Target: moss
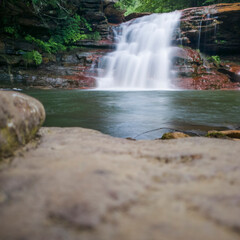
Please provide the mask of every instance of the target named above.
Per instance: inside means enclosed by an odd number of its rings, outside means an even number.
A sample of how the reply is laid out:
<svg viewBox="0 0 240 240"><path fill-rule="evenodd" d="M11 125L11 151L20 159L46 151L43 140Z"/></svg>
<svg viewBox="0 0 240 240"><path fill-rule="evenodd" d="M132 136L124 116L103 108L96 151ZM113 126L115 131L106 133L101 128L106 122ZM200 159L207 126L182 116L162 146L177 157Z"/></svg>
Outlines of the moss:
<svg viewBox="0 0 240 240"><path fill-rule="evenodd" d="M36 134L40 127L36 126L27 133L23 130L18 129L19 132L17 133L16 134L15 130L12 130L7 127L3 129L0 130L0 135L5 141L5 143L1 143L0 150L0 160L6 157L8 157L12 155L15 150L19 147L24 145L30 141ZM20 140L19 138L17 135L17 134L21 135Z"/></svg>
<svg viewBox="0 0 240 240"><path fill-rule="evenodd" d="M10 156L19 145L18 139L16 134L13 134L10 129L6 127L6 128L1 129L0 132L1 137L5 140L5 143L1 144L0 151L0 160L5 157L6 157Z"/></svg>
<svg viewBox="0 0 240 240"><path fill-rule="evenodd" d="M211 131L207 133L206 137L215 138L227 138L227 136L221 132L217 131Z"/></svg>
<svg viewBox="0 0 240 240"><path fill-rule="evenodd" d="M172 133L165 133L162 137L161 139L165 140L170 139L172 139Z"/></svg>

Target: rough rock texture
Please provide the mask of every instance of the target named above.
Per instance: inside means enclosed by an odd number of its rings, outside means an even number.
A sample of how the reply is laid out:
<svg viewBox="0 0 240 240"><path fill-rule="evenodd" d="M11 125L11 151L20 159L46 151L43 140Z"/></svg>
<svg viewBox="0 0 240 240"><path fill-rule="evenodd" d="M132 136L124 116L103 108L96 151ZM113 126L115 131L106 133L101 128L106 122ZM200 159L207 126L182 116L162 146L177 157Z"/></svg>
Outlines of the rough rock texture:
<svg viewBox="0 0 240 240"><path fill-rule="evenodd" d="M107 18L109 23L118 24L119 24L125 21L124 13L125 12L115 7L114 2L109 2L105 4L104 9L104 13L106 17Z"/></svg>
<svg viewBox="0 0 240 240"><path fill-rule="evenodd" d="M45 119L45 111L42 104L37 100L33 98L26 95L15 92L9 91L0 91L0 159L7 156L11 155L16 148L25 144L31 139L33 138Z"/></svg>
<svg viewBox="0 0 240 240"><path fill-rule="evenodd" d="M238 240L240 236L240 194L239 189L240 179L239 168L240 141L202 138L188 138L175 140L135 141L114 138L92 130L76 128L42 128L40 132L41 138L37 149L32 149L30 143L25 150L13 159L11 166L2 165L0 177L0 238L6 240L29 239L73 240L77 239L86 240L144 240L148 239L155 240Z"/></svg>
<svg viewBox="0 0 240 240"><path fill-rule="evenodd" d="M14 67L13 65L3 66L0 70L0 87L14 87L19 86L20 88L24 86L36 87L55 88L91 88L96 87L96 79L93 77L97 75L94 68L97 65L98 59L109 51L108 49L100 49L100 46L99 49L95 48L96 49L87 48L89 49L75 49L72 51L62 54L58 54L57 56L45 54L43 57L44 64L37 68L27 68L23 66ZM107 47L107 44L103 45ZM101 43L102 45L105 43Z"/></svg>
<svg viewBox="0 0 240 240"><path fill-rule="evenodd" d="M77 5L79 9L79 13L80 15L85 17L90 24L91 22L92 28L93 26L93 31L98 31L103 38L106 39L109 34L109 27L107 19L103 11L103 1L101 0L76 0L78 1Z"/></svg>
<svg viewBox="0 0 240 240"><path fill-rule="evenodd" d="M228 4L222 4L212 5L204 7L192 8L182 10L181 25L181 37L184 42L190 46L196 48L200 48L202 51L210 53L219 54L223 53L226 54L235 54L240 52L240 40L239 36L240 34L240 3L230 3Z"/></svg>
<svg viewBox="0 0 240 240"><path fill-rule="evenodd" d="M240 84L234 79L237 79L235 73L231 72L230 67L228 68L221 64L217 64L207 60L207 58L200 54L199 51L186 47L182 48L178 47L174 47L172 52L173 56L173 69L175 73L175 76L173 80L173 84L177 87L185 89L210 90L208 89L240 89Z"/></svg>
<svg viewBox="0 0 240 240"><path fill-rule="evenodd" d="M96 40L84 40L73 43L82 49L77 49L64 53L60 52L56 54L51 54L44 52L42 48L35 43L30 43L26 41L24 37L29 34L36 38L44 41L48 41L50 36L49 33L56 28L59 24L56 8L50 4L46 6L44 4L39 8L25 1L21 0L18 1L0 1L0 87L18 87L29 86L63 88L91 88L97 86L94 77L94 72L90 77L89 70L92 64L95 65L96 60L101 54L101 49L105 49L113 48L112 42L108 41L109 31L109 24L103 10L104 5L102 0L74 0L61 2L62 7L71 13L71 15L77 14L87 21L86 27L82 26L81 31L89 35L89 25L92 29L92 38ZM33 60L30 64L26 58L25 52L30 52L35 50L42 54L43 61L39 67ZM20 34L10 34L5 31L6 26L11 28L16 26L17 30L11 29L14 31L20 31L24 33L22 36L16 36ZM4 25L7 21L10 27ZM106 52L108 50L103 50L102 52ZM94 47L95 50L89 49Z"/></svg>

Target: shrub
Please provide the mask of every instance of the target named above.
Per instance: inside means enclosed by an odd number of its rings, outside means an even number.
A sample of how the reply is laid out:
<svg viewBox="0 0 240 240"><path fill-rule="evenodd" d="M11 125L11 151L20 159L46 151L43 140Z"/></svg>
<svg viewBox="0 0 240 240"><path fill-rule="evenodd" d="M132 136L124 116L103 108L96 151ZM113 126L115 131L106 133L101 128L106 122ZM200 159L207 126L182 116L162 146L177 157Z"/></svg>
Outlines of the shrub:
<svg viewBox="0 0 240 240"><path fill-rule="evenodd" d="M34 64L33 63L37 65L40 65L42 62L42 55L37 51L34 50L30 52L25 52L23 56L25 61L26 61L26 65L30 64Z"/></svg>

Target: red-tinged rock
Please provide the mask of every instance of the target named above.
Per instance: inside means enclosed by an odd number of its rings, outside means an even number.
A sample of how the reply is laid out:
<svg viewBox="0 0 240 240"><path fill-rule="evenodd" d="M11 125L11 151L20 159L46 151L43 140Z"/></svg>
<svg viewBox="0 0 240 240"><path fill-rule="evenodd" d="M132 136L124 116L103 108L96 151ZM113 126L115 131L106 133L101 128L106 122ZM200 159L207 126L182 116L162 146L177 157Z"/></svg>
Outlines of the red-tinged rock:
<svg viewBox="0 0 240 240"><path fill-rule="evenodd" d="M75 75L68 76L64 76L64 78L68 80L68 82L72 89L73 88L87 88L85 89L96 87L96 79L92 77L85 75L83 75L85 74L80 72Z"/></svg>
<svg viewBox="0 0 240 240"><path fill-rule="evenodd" d="M199 51L187 47L183 48L175 47L172 52L173 58L173 69L175 72L177 77L173 81L173 83L176 87L184 89L208 90L221 89L239 89L240 85L239 83L234 83L226 72L220 71L218 65L209 62L200 55ZM238 72L237 67L233 68L231 68Z"/></svg>
<svg viewBox="0 0 240 240"><path fill-rule="evenodd" d="M226 74L230 77L231 81L236 82L240 82L240 65L239 65L235 63L229 63L225 64L222 64L222 67L218 70L220 71L225 74Z"/></svg>

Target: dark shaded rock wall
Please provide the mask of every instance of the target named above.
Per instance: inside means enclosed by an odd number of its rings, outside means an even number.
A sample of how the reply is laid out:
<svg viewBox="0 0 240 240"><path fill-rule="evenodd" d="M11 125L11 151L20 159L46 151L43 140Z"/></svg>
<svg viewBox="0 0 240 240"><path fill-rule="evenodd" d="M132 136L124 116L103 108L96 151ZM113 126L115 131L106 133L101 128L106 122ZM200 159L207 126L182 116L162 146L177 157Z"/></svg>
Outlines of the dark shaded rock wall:
<svg viewBox="0 0 240 240"><path fill-rule="evenodd" d="M182 43L193 48L200 48L204 52L212 54L233 54L240 53L240 3L234 3L230 4L221 4L213 5L205 7L191 8L182 10L181 25L180 23L181 34L178 43Z"/></svg>

